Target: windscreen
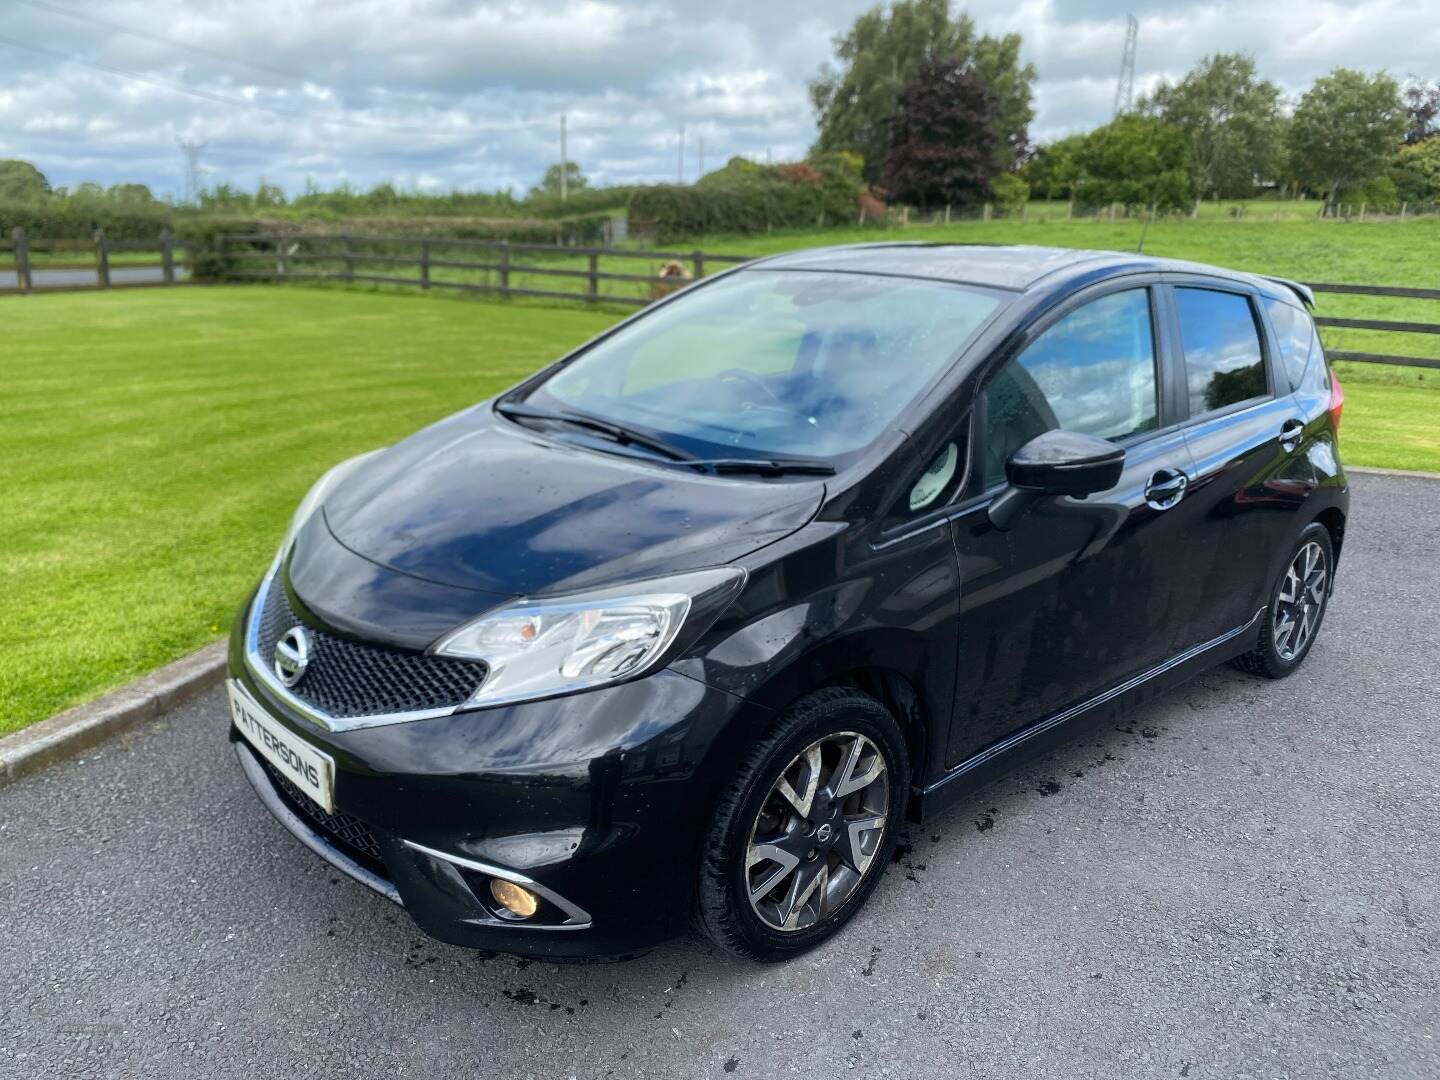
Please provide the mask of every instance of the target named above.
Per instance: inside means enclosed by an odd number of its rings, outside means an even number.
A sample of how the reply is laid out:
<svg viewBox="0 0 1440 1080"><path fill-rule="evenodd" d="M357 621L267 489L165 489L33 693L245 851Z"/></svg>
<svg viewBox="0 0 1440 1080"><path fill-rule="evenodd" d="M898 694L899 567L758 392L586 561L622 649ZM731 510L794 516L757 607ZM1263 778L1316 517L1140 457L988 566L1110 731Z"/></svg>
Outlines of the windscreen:
<svg viewBox="0 0 1440 1080"><path fill-rule="evenodd" d="M1004 294L943 282L855 274L757 270L734 273L659 308L594 346L532 393L532 402L573 410L656 434L678 449L701 456L798 456L834 459L868 447L953 359L1000 304Z"/></svg>

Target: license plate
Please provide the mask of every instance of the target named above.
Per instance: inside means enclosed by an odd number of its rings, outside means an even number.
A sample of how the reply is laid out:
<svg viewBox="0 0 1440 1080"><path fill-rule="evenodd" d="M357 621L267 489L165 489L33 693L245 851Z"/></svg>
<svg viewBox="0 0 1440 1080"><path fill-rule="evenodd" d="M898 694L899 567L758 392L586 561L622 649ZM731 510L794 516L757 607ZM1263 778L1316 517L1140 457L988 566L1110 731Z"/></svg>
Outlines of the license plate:
<svg viewBox="0 0 1440 1080"><path fill-rule="evenodd" d="M234 681L227 681L230 708L235 725L247 742L297 788L328 812L333 813L334 762L330 757L311 746L275 720Z"/></svg>

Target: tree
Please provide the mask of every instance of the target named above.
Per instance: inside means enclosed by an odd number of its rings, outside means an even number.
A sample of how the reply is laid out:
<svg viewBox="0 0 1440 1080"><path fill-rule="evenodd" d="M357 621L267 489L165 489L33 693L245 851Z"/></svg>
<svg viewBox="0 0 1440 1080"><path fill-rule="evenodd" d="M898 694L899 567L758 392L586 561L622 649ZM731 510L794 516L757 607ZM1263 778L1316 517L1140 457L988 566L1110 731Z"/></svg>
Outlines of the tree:
<svg viewBox="0 0 1440 1080"><path fill-rule="evenodd" d="M1089 206L1103 206L1118 203L1132 209L1152 207L1162 212L1189 208L1194 199L1188 141L1182 129L1158 118L1127 113L1086 135L1073 156L1077 172L1076 197Z"/></svg>
<svg viewBox="0 0 1440 1080"><path fill-rule="evenodd" d="M1140 111L1162 118L1180 128L1189 140L1194 184L1200 196L1243 197L1253 192L1257 179L1272 179L1280 172L1284 150L1284 121L1280 109L1281 88L1258 77L1253 58L1238 54L1218 54L1206 57L1175 86L1162 82L1153 94L1140 102Z"/></svg>
<svg viewBox="0 0 1440 1080"><path fill-rule="evenodd" d="M1047 199L1067 199L1073 196L1075 184L1080 174L1075 159L1086 138L1085 134L1074 134L1039 147L1019 170L1020 177L1029 184L1032 193Z"/></svg>
<svg viewBox="0 0 1440 1080"><path fill-rule="evenodd" d="M147 185L139 183L118 183L111 186L106 193L107 198L116 203L133 206L148 206L155 201L152 193Z"/></svg>
<svg viewBox="0 0 1440 1080"><path fill-rule="evenodd" d="M1401 147L1389 171L1389 175L1396 187L1398 197L1403 201L1414 203L1440 202L1440 138L1431 138Z"/></svg>
<svg viewBox="0 0 1440 1080"><path fill-rule="evenodd" d="M951 19L947 0L897 0L888 11L879 5L858 17L848 33L834 40L839 70L826 63L808 87L819 125L818 151L848 150L862 156L865 180L878 181L891 142L888 127L902 89L917 78L921 65L929 61L951 61L970 66L990 92L992 124L1002 149L1001 165L1008 168L1022 156L1028 141L1028 125L1033 117L1032 86L1037 74L1032 64L1020 65L1020 35L977 36L973 20L962 12Z"/></svg>
<svg viewBox="0 0 1440 1080"><path fill-rule="evenodd" d="M0 160L0 199L15 201L34 201L42 199L50 193L50 186L45 176L31 163L19 160Z"/></svg>
<svg viewBox="0 0 1440 1080"><path fill-rule="evenodd" d="M889 122L890 144L885 161L884 180L890 199L926 207L936 205L965 205L983 202L990 193L990 181L1000 170L997 164L998 137L995 132L989 94L981 79L959 62L930 60L922 64L917 78L899 93L895 113Z"/></svg>
<svg viewBox="0 0 1440 1080"><path fill-rule="evenodd" d="M1325 213L1334 214L1346 189L1380 177L1390 163L1406 128L1406 114L1395 79L1383 73L1370 76L1350 69L1337 69L1318 79L1301 98L1290 125L1289 146L1295 173L1305 182L1325 193Z"/></svg>
<svg viewBox="0 0 1440 1080"><path fill-rule="evenodd" d="M1437 129L1437 121L1440 117L1440 83L1432 84L1413 80L1404 89L1404 99L1407 115L1407 123L1404 141L1407 145L1414 145L1440 133Z"/></svg>
<svg viewBox="0 0 1440 1080"><path fill-rule="evenodd" d="M540 184L531 190L532 196L559 196L561 192L562 165L556 162L547 169ZM563 166L567 193L572 193L588 187L588 180L582 173L578 164L568 160Z"/></svg>

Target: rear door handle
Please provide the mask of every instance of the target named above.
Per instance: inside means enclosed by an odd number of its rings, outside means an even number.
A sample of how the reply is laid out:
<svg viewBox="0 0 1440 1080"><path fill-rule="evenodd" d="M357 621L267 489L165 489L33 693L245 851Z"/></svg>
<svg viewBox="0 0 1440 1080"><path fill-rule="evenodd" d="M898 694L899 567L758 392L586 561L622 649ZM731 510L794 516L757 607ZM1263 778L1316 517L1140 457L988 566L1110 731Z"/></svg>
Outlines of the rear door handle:
<svg viewBox="0 0 1440 1080"><path fill-rule="evenodd" d="M1279 437L1279 444L1288 452L1293 452L1299 444L1305 430L1305 423L1298 419L1290 419L1281 426Z"/></svg>
<svg viewBox="0 0 1440 1080"><path fill-rule="evenodd" d="M1161 511L1170 509L1182 500L1188 487L1189 478L1183 471L1172 469L1161 469L1153 474L1145 490L1146 503L1153 509Z"/></svg>

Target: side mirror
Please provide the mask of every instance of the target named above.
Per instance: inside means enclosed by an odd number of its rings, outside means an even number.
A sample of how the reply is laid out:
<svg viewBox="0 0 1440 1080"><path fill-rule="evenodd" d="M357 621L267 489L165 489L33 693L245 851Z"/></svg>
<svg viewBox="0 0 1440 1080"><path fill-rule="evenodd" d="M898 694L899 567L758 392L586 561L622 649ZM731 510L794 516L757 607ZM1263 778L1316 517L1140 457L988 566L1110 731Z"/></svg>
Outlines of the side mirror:
<svg viewBox="0 0 1440 1080"><path fill-rule="evenodd" d="M1036 437L1015 451L1005 464L1009 485L989 506L989 519L996 529L1008 530L1034 502L1044 497L1061 496L1082 497L1112 488L1119 482L1124 467L1125 451L1108 441L1094 436L1062 430L1051 430Z"/></svg>

